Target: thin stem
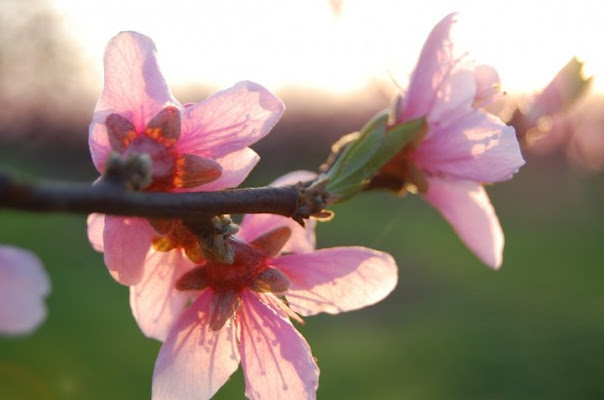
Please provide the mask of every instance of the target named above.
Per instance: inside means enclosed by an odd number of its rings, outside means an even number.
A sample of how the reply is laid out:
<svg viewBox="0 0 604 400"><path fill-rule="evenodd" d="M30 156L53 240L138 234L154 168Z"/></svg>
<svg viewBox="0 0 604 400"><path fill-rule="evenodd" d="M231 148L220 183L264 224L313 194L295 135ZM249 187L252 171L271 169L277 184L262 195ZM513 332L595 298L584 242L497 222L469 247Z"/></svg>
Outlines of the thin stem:
<svg viewBox="0 0 604 400"><path fill-rule="evenodd" d="M32 183L19 181L0 173L0 208L6 208L37 212L61 212L82 214L99 213L126 216L135 216L151 218L170 218L192 220L223 214L270 213L290 217L298 214L301 191L296 187L271 187L236 189L212 192L178 193L139 192L120 189L105 185L92 186L80 184L66 184L62 182L50 183Z"/></svg>

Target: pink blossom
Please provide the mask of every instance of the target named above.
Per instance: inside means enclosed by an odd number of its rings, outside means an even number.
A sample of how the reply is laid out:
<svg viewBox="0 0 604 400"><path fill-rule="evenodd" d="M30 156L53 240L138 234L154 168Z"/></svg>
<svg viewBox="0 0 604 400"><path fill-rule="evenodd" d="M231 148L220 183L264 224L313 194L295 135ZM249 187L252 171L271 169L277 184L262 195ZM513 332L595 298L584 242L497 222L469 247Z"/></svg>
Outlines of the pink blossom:
<svg viewBox="0 0 604 400"><path fill-rule="evenodd" d="M260 158L248 146L265 136L277 122L285 108L280 100L263 87L253 82L243 81L228 89L215 93L200 103L183 106L172 95L160 71L153 42L147 37L135 32L122 32L112 39L107 46L104 59L105 75L104 89L97 103L89 132L89 143L93 161L99 172L103 172L111 151L127 156L144 153L149 155L152 161L152 183L143 190L172 192L220 190L240 185ZM177 221L150 221L140 218L126 218L106 215L90 215L88 222L89 239L96 250L103 251L106 265L115 279L124 284L135 285L150 274L157 273L153 268L179 258L200 262L199 249L194 237L189 230Z"/></svg>
<svg viewBox="0 0 604 400"><path fill-rule="evenodd" d="M585 78L583 72L583 63L574 56L555 76L549 84L522 107L516 109L508 123L515 128L523 147L537 154L545 154L565 148L568 157L580 165L597 168L598 140L600 134L590 135L590 133L597 133L599 129L589 129L592 118L588 115L590 107L586 104L581 107L577 107L577 102L585 96L593 81L593 77ZM582 139L586 139L586 146L581 145ZM601 112L598 106L596 113ZM591 161L597 161L595 166ZM596 154L595 158L589 156ZM585 164L582 160L588 160Z"/></svg>
<svg viewBox="0 0 604 400"><path fill-rule="evenodd" d="M212 397L241 363L245 379L247 398L255 399L315 398L319 372L307 342L293 326L289 319L301 320L297 314L308 316L321 312L334 313L358 309L380 301L392 291L397 282L397 266L390 255L362 247L344 247L316 250L312 224L305 229L290 219L274 215L256 214L244 216L238 235L232 241L236 256L233 264L222 264L208 260L178 278L175 284L176 291L186 292L195 296L192 303L172 326L156 361L153 384L153 399L206 399Z"/></svg>
<svg viewBox="0 0 604 400"><path fill-rule="evenodd" d="M484 263L493 268L501 266L504 237L497 217L482 184L508 180L524 163L514 129L505 125L500 119L478 108L491 103L500 79L492 67L483 65L475 67L467 59L467 53L460 53L450 38L450 31L456 19L456 14L450 14L435 26L426 41L404 97L397 100L394 111L395 123L403 123L415 118L425 117L428 125L428 131L421 139L409 145L382 169L382 174L400 180L402 186L412 191L418 190L428 202L438 209L456 231L462 240Z"/></svg>
<svg viewBox="0 0 604 400"><path fill-rule="evenodd" d="M593 81L593 77L585 78L582 73L583 67L583 63L574 56L556 75L540 94L535 97L530 105L525 117L529 126L535 126L540 118L546 116L553 116L561 113L567 109L585 94Z"/></svg>
<svg viewBox="0 0 604 400"><path fill-rule="evenodd" d="M12 335L32 333L46 318L46 308L43 300L50 293L50 283L39 259L32 252L10 246L2 245L0 249L0 333Z"/></svg>
<svg viewBox="0 0 604 400"><path fill-rule="evenodd" d="M130 305L134 316L142 332L147 336L161 341L165 340L170 328L181 314L186 305L191 302L191 292L174 290L177 279L198 264L202 264L206 261L200 256L194 257L182 251L150 251L146 260L146 267L139 283L130 287ZM308 229L294 229L292 242L305 243L307 247L298 247L297 251L309 251L314 249L314 221L308 221ZM272 183L273 186L281 186L314 179L317 175L307 172L297 172L285 176ZM271 227L271 217L268 215L264 217L256 216L255 228L260 232ZM293 226L298 226L293 220L283 219ZM299 235L303 235L299 240L295 240ZM94 230L101 233L100 229ZM177 233L181 230L176 228ZM266 227L264 223L270 224ZM164 236L162 240L168 238Z"/></svg>

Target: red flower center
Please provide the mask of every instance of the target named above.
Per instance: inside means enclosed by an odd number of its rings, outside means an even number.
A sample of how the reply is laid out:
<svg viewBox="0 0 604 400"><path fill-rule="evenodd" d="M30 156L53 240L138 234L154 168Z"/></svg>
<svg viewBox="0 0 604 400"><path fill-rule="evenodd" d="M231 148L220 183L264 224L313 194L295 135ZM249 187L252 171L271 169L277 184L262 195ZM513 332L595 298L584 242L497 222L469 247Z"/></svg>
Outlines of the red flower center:
<svg viewBox="0 0 604 400"><path fill-rule="evenodd" d="M113 150L125 156L131 156L137 154L146 154L150 156L152 163L152 183L143 190L148 191L170 191L181 188L193 188L215 180L222 175L222 168L217 162L211 159L191 154L180 153L175 147L181 133L181 113L179 109L173 106L168 106L158 113L148 124L144 131L138 132L132 122L126 118L116 113L109 115L106 120L106 126L110 145Z"/></svg>
<svg viewBox="0 0 604 400"><path fill-rule="evenodd" d="M236 256L232 265L209 260L205 264L193 269L182 276L176 283L176 289L182 291L212 288L215 294L212 301L212 314L210 320L210 327L215 330L220 329L224 324L237 310L241 299L240 294L242 290L247 289L259 292L283 293L289 288L290 283L287 277L278 270L266 265L266 259L278 254L291 235L291 230L287 227L281 227L273 230L257 238L249 244L235 237L230 241Z"/></svg>

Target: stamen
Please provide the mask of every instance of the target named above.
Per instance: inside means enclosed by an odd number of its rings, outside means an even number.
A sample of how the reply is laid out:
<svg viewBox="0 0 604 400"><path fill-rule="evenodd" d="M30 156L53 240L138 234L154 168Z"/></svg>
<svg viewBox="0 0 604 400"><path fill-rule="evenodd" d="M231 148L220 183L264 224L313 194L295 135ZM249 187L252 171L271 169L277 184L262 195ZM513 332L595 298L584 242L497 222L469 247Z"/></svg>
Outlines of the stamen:
<svg viewBox="0 0 604 400"><path fill-rule="evenodd" d="M148 219L149 222L157 234L152 240L152 245L155 250L160 251L169 251L173 249L182 249L187 257L196 264L202 264L205 260L202 253L198 236L196 235L179 220L163 219Z"/></svg>
<svg viewBox="0 0 604 400"><path fill-rule="evenodd" d="M157 236L152 238L152 242L151 242L154 249L158 251L165 252L169 251L175 248L176 244L173 242L169 236Z"/></svg>
<svg viewBox="0 0 604 400"><path fill-rule="evenodd" d="M161 128L156 128L150 129L152 128L146 128L145 133L148 136L156 140L156 141L161 137L163 133Z"/></svg>
<svg viewBox="0 0 604 400"><path fill-rule="evenodd" d="M190 154L184 154L175 160L175 172L173 182L174 187L181 188L192 188L214 181L222 175L222 168L220 164L214 160Z"/></svg>
<svg viewBox="0 0 604 400"><path fill-rule="evenodd" d="M186 247L184 248L184 252L187 257L188 258L195 263L199 264L205 261L201 247L197 244L195 245L190 247Z"/></svg>
<svg viewBox="0 0 604 400"><path fill-rule="evenodd" d="M409 183L415 186L416 192L422 193L426 193L428 189L429 184L424 172L419 168L414 163L410 162L409 167L407 171L407 179Z"/></svg>
<svg viewBox="0 0 604 400"><path fill-rule="evenodd" d="M268 294L261 297L267 302L271 304L274 308L282 310L290 319L294 320L304 326L305 321L297 314L292 310L288 307L287 299L283 296L278 297L272 294Z"/></svg>
<svg viewBox="0 0 604 400"><path fill-rule="evenodd" d="M184 182L181 178L177 176L178 177L173 178L173 183L174 187L178 188L182 188L184 184Z"/></svg>

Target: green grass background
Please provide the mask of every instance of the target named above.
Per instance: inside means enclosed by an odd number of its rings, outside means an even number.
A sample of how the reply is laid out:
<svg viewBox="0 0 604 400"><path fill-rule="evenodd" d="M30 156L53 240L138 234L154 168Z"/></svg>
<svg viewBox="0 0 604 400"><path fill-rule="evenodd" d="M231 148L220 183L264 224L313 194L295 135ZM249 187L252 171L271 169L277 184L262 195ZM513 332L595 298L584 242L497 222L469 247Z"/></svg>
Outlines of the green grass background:
<svg viewBox="0 0 604 400"><path fill-rule="evenodd" d="M384 193L367 194L334 208L336 219L318 226L319 246L365 245L392 253L400 268L400 284L385 301L364 310L335 316L323 315L306 319L306 325L297 327L310 343L321 370L318 398L329 399L604 399L604 177L600 175L581 175L563 166L536 161L526 166L514 180L488 188L507 237L502 270L494 272L479 263L437 213L414 195L399 199ZM104 268L101 255L90 249L85 233L85 216L31 214L0 211L0 241L31 249L41 257L52 279L53 291L48 299L49 317L40 330L25 338L0 338L0 399L149 399L153 366L160 344L141 335L129 311L127 289L115 283ZM217 395L217 399L244 399L242 375L240 369ZM263 184L276 176L266 171L255 174L249 184Z"/></svg>

